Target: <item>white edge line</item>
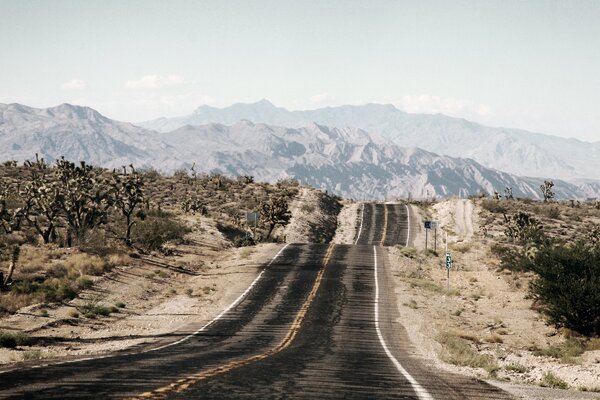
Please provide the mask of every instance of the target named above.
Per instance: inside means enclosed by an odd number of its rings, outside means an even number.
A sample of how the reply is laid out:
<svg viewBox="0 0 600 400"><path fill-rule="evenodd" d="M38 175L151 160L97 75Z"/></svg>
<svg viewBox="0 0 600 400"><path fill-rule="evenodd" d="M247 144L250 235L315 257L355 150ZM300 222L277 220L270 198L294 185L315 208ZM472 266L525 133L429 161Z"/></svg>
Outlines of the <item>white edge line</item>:
<svg viewBox="0 0 600 400"><path fill-rule="evenodd" d="M359 231L355 242L354 244L357 245L358 242L360 238L362 232L364 216L364 203L362 203L361 212L361 219Z"/></svg>
<svg viewBox="0 0 600 400"><path fill-rule="evenodd" d="M177 341L158 347L139 352L134 354L142 354L151 352L170 347L181 343L188 340L201 332L223 317L227 312L239 304L241 301L256 284L259 281L266 269L263 268L259 275L255 278L248 288L232 303L229 306L213 319L195 332ZM125 354L110 354L106 355L102 355L97 357L89 357L72 360L62 361L32 366L30 369L80 362L107 358L120 356ZM271 265L289 245L289 243L279 250L279 251L270 261L267 266ZM16 368L4 371L0 371L0 375L10 372L21 370L23 369Z"/></svg>
<svg viewBox="0 0 600 400"><path fill-rule="evenodd" d="M407 212L407 234L406 247L410 246L409 245L410 231L410 210L407 204L405 204L405 205Z"/></svg>
<svg viewBox="0 0 600 400"><path fill-rule="evenodd" d="M378 279L377 256L377 247L373 245L374 253L374 264L375 286L375 301L374 310L375 324L377 335L385 353L392 362L398 371L408 380L420 400L433 400L433 398L426 389L421 386L414 377L412 377L394 356L389 349L381 333L379 325L379 290Z"/></svg>

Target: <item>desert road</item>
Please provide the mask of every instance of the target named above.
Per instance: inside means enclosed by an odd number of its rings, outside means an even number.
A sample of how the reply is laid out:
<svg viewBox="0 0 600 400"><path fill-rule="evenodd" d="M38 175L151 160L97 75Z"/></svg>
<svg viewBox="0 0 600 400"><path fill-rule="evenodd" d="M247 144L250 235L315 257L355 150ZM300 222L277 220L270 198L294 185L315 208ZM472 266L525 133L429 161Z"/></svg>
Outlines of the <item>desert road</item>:
<svg viewBox="0 0 600 400"><path fill-rule="evenodd" d="M59 363L0 373L0 398L37 399L127 398L132 399L323 399L511 399L508 394L484 382L437 370L419 356L408 340L397 305L383 246L411 244L411 208L402 204L365 204L361 209L355 243L346 245L320 244L290 244L282 247L277 255L267 264L249 289L216 319L203 326L195 326L166 338L153 348L141 348L105 357Z"/></svg>

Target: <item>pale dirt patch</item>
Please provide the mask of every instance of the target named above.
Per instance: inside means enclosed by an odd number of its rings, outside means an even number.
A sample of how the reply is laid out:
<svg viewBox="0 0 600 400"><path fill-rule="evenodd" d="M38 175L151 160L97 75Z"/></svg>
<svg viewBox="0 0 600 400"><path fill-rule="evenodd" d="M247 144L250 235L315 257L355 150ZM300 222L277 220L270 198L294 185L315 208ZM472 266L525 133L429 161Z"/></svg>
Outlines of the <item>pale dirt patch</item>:
<svg viewBox="0 0 600 400"><path fill-rule="evenodd" d="M150 343L160 339L159 335L170 333L192 324L197 325L209 321L230 304L245 290L256 277L261 266L276 254L281 245L273 244L261 244L254 247L230 248L211 219L195 216L187 216L187 221L194 229L188 238L188 245L173 246L176 255L167 257L157 254L142 257L125 266L119 266L109 273L95 280L93 288L82 292L78 298L64 305L51 307L35 305L22 309L17 313L0 321L0 329L6 331L22 331L34 337L44 338L45 344L12 350L0 348L0 363L4 364L22 360L29 357L51 358L97 354L119 350L144 343ZM81 315L81 306L92 300L110 308L122 302L125 307L107 317L87 318ZM47 311L47 316L41 316L41 308ZM72 315L76 312L80 313L77 318Z"/></svg>
<svg viewBox="0 0 600 400"><path fill-rule="evenodd" d="M343 207L338 216L338 225L335 236L332 243L339 244L354 244L360 223L362 203L344 202Z"/></svg>
<svg viewBox="0 0 600 400"><path fill-rule="evenodd" d="M335 234L337 222L337 216L340 210L339 202L337 198L315 188L302 187L300 193L291 203L289 207L293 218L283 231L286 243L329 243Z"/></svg>
<svg viewBox="0 0 600 400"><path fill-rule="evenodd" d="M419 251L410 257L405 255L397 248L388 248L387 258L396 286L401 323L405 326L411 340L424 357L430 360L439 368L483 378L490 378L489 372L479 368L461 367L442 362L439 355L442 347L436 339L441 333L463 334L477 340L471 344L479 353L492 355L500 368L495 372L498 379L520 383L537 385L545 373L550 372L567 382L572 389L584 388L600 390L600 351L588 351L577 361L578 365L562 364L554 358L534 356L531 350L534 346L542 349L560 343L565 339L553 328L546 325L543 316L532 309L532 300L526 298L528 282L527 278L519 277L509 272L497 272L497 262L488 249L493 242L479 234L479 208L469 200L451 199L439 203L432 207L432 219L438 220L448 234L449 248L454 258L454 266L450 274L450 291L446 291L448 274L443 266L444 258L425 254L422 250L422 224L417 225L420 232L412 231L416 235L415 244ZM537 388L527 391L516 386L513 393L521 398L598 398L600 394L594 394ZM510 369L515 365L523 367L524 372L515 372ZM490 343L493 338L500 338L501 343ZM413 206L413 216L421 210Z"/></svg>

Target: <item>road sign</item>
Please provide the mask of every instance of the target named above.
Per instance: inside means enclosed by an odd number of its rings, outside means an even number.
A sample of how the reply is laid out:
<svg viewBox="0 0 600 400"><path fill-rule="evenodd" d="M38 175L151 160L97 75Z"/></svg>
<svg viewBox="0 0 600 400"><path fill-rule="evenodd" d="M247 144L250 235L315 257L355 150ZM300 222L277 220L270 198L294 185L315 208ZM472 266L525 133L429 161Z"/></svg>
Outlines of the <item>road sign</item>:
<svg viewBox="0 0 600 400"><path fill-rule="evenodd" d="M437 229L438 225L438 222L436 221L424 221L424 225L425 229Z"/></svg>
<svg viewBox="0 0 600 400"><path fill-rule="evenodd" d="M452 267L453 259L452 261L452 256L450 252L447 252L445 257L445 261L446 269L450 270Z"/></svg>
<svg viewBox="0 0 600 400"><path fill-rule="evenodd" d="M259 218L258 213L250 211L248 212L246 212L246 218L247 222L256 222Z"/></svg>

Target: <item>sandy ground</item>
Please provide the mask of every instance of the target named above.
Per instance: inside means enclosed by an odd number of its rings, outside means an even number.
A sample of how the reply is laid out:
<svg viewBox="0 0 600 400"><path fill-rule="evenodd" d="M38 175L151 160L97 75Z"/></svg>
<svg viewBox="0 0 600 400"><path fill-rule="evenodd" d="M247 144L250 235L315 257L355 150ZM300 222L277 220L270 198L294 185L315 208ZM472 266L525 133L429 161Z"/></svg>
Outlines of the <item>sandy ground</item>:
<svg viewBox="0 0 600 400"><path fill-rule="evenodd" d="M66 304L51 307L39 304L24 308L15 314L0 320L0 330L22 332L42 340L39 345L14 349L0 348L0 364L49 358L74 357L115 351L164 339L164 335L192 326L197 327L209 321L236 299L256 277L261 267L273 257L281 246L277 244L261 244L252 247L232 248L216 227L214 219L188 214L186 221L193 231L186 238L186 244L173 246L174 255L169 257L159 254L145 255L131 260L101 277L94 278L94 287L81 293L78 298ZM301 188L301 193L290 206L292 218L285 230L279 227L274 234L285 235L288 242L311 242L310 231L319 231L319 224L328 223L332 217L320 208L316 189ZM118 310L107 317L88 318L81 315L82 306L96 304Z"/></svg>
<svg viewBox="0 0 600 400"><path fill-rule="evenodd" d="M291 203L289 208L293 218L283 231L286 243L311 243L315 238L313 238L311 232L314 226L318 226L326 222L327 216L319 206L318 190L311 188L303 187L298 195Z"/></svg>
<svg viewBox="0 0 600 400"><path fill-rule="evenodd" d="M44 345L20 348L15 350L0 348L0 363L4 364L26 360L95 354L114 351L141 344L156 341L160 336L180 329L190 324L196 324L210 320L231 303L245 290L256 276L263 263L273 257L280 245L272 244L263 244L250 248L230 249L211 219L200 217L190 217L190 223L194 225L194 232L189 236L188 244L177 246L175 256L166 257L159 255L143 256L129 265L117 267L108 274L96 279L94 286L80 294L80 297L67 304L52 308L44 307L48 316L40 316L41 305L35 305L22 309L17 313L0 321L0 329L6 331L22 331L34 337L44 338ZM93 302L110 307L123 302L124 307L107 317L99 316L93 319L73 315L86 302Z"/></svg>
<svg viewBox="0 0 600 400"><path fill-rule="evenodd" d="M436 204L428 217L440 222L443 231L448 233L449 250L454 255L454 264L450 274L450 290L447 289L447 273L443 265L443 246L439 257L419 251L407 253L397 248L388 248L388 258L397 288L399 310L402 317L400 322L406 327L410 337L425 357L441 368L486 379L492 378L488 372L480 368L460 367L440 361L442 345L436 340L441 333L449 333L470 339L472 347L482 354L490 354L498 364L494 380L520 398L543 399L599 398L600 394L540 388L536 386L508 385L502 382L538 385L544 374L550 372L566 382L573 389L600 391L600 351L589 351L569 364L564 364L553 358L532 355L532 347L544 348L561 342L565 339L553 328L546 325L542 316L532 309L532 301L526 298L527 283L507 272L497 272L496 262L489 252L490 242L480 234L478 210L469 199L452 199ZM414 238L415 247L424 249L424 229L414 223L419 229ZM413 218L423 211L413 205Z"/></svg>
<svg viewBox="0 0 600 400"><path fill-rule="evenodd" d="M362 203L346 202L343 207L338 216L338 227L332 243L339 244L353 244L356 239L357 226L358 226L360 220Z"/></svg>

